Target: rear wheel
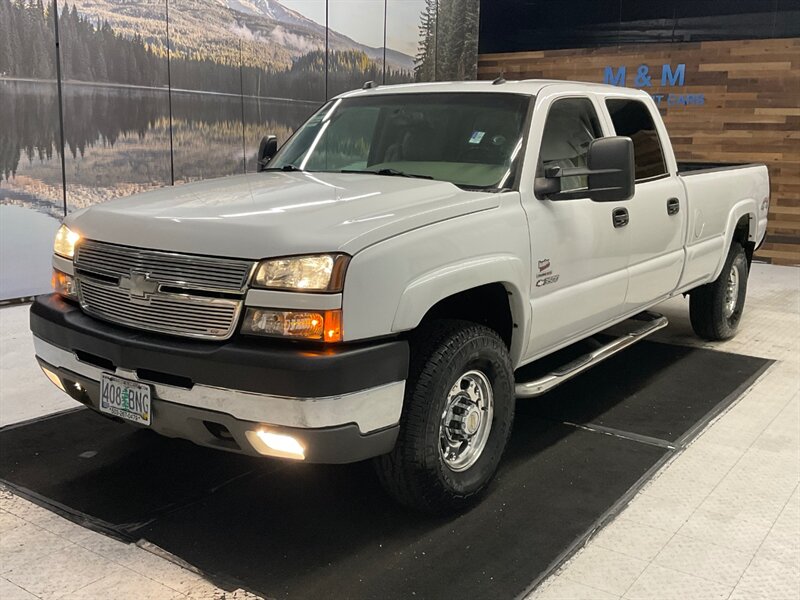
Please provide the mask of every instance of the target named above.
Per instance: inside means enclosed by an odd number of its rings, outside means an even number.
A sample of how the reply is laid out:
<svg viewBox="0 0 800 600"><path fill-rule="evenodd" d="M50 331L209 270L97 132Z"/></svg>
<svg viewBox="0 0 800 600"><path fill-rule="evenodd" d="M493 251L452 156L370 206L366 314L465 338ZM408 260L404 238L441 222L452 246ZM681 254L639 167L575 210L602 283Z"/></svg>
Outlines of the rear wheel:
<svg viewBox="0 0 800 600"><path fill-rule="evenodd" d="M734 242L731 247L724 266L717 280L692 291L690 295L690 317L692 326L696 334L705 339L713 341L729 339L735 335L744 309L748 274L748 266L745 252L740 243Z"/></svg>
<svg viewBox="0 0 800 600"><path fill-rule="evenodd" d="M514 416L514 379L507 348L495 331L483 326L463 321L441 320L422 328L412 338L412 358L398 440L392 452L375 460L380 482L394 498L404 505L428 512L441 512L464 507L485 489L495 472L508 440Z"/></svg>

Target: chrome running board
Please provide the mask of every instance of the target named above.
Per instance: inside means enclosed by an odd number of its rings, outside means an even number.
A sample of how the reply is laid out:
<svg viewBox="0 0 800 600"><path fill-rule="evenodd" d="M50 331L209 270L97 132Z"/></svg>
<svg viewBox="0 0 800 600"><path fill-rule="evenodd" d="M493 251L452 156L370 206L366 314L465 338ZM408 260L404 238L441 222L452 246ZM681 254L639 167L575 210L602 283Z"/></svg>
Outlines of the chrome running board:
<svg viewBox="0 0 800 600"><path fill-rule="evenodd" d="M527 382L516 383L515 390L517 398L528 398L540 396L566 381L652 334L668 325L668 320L665 316L646 311L635 316L630 320L643 321L642 325L632 331L615 338L598 349L583 355L561 367L541 377Z"/></svg>

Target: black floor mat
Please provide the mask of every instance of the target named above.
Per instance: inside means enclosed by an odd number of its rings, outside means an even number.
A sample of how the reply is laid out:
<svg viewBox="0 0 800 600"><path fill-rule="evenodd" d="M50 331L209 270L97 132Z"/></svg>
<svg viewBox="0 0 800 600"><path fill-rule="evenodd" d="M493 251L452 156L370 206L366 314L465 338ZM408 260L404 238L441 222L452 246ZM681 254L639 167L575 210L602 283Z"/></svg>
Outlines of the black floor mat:
<svg viewBox="0 0 800 600"><path fill-rule="evenodd" d="M113 423L84 410L0 430L0 478L37 500L101 520L127 539L144 538L191 563L221 583L238 584L272 598L513 598L524 591L587 533L653 467L669 455L669 448L737 396L770 362L763 359L643 342L538 400L520 401L512 440L499 474L482 502L465 514L444 518L425 517L399 509L382 492L368 463L344 466L307 465L255 459L217 452ZM621 435L606 435L570 425L564 422L618 430Z"/></svg>
<svg viewBox="0 0 800 600"><path fill-rule="evenodd" d="M674 442L678 440L716 404L736 391L751 376L754 367L768 361L747 356L650 342L644 342L611 358L522 408L532 410L544 418L582 424L593 424Z"/></svg>

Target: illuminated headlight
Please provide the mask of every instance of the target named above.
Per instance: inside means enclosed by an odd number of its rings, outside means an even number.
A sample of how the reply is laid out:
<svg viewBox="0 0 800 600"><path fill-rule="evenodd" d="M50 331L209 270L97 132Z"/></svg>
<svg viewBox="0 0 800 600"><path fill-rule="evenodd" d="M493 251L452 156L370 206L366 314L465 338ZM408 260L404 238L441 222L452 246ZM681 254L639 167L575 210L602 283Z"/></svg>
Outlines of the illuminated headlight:
<svg viewBox="0 0 800 600"><path fill-rule="evenodd" d="M338 254L324 254L271 259L262 261L257 268L253 283L255 287L297 291L340 292L343 286L345 269L349 260L349 256Z"/></svg>
<svg viewBox="0 0 800 600"><path fill-rule="evenodd" d="M51 282L53 290L64 297L75 300L78 298L75 280L72 276L54 268Z"/></svg>
<svg viewBox="0 0 800 600"><path fill-rule="evenodd" d="M334 342L341 341L342 336L341 327L341 310L323 311L293 311L253 308L248 308L242 327L242 333L279 337Z"/></svg>
<svg viewBox="0 0 800 600"><path fill-rule="evenodd" d="M71 259L74 257L75 249L76 245L81 238L80 234L70 230L68 227L62 224L58 230L54 242L54 252L63 257Z"/></svg>

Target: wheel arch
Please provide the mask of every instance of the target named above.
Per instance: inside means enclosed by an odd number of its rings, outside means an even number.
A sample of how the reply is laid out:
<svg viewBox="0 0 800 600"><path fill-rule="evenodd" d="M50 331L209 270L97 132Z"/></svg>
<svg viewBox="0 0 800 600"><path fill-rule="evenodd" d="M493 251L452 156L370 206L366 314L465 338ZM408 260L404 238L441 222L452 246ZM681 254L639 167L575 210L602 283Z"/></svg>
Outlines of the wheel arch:
<svg viewBox="0 0 800 600"><path fill-rule="evenodd" d="M725 241L723 253L711 281L718 279L723 268L732 242L740 242L745 250L749 267L756 245L758 224L755 200L749 199L738 203L734 206L729 215L725 233Z"/></svg>
<svg viewBox="0 0 800 600"><path fill-rule="evenodd" d="M496 330L509 348L512 364L516 364L524 349L524 342L527 338L524 330L530 305L520 283L523 279L525 267L519 258L510 256L494 256L480 258L441 268L426 274L411 282L402 294L395 316L392 329L397 332L415 329L426 321L437 318L456 318L484 324Z"/></svg>

